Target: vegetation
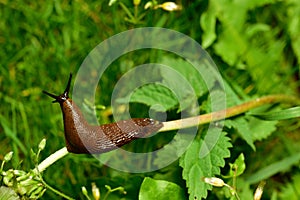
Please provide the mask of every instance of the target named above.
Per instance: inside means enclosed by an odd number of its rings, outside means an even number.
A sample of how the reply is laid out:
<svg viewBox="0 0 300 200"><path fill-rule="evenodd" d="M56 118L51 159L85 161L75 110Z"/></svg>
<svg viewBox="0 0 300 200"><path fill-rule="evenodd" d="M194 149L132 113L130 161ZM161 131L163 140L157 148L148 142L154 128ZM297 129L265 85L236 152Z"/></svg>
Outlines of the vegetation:
<svg viewBox="0 0 300 200"><path fill-rule="evenodd" d="M0 167L0 198L18 199L17 194L24 198L57 199L59 194L65 198L88 199L100 199L193 199L252 199L256 189L263 191L261 199L300 199L298 188L300 188L299 153L300 138L299 106L300 46L300 2L296 0L246 0L242 1L214 0L182 1L176 2L177 8L163 2L122 0L109 2L76 0L72 1L62 0L42 2L0 0L0 42L2 49L0 53L0 100L1 104L0 123L0 159L3 163ZM84 59L93 48L106 39L123 31L141 27L162 27L180 32L194 39L208 52L218 67L223 79L226 93L226 107L232 107L266 95L281 94L280 98L253 110L245 110L225 120L223 128L215 145L205 157L199 157L207 134L220 129L217 122L212 129L206 124L199 126L196 137L185 152L178 152L171 147L166 149L165 157L155 156L152 161L158 166L169 157L182 153L178 159L166 167L151 172L139 173L123 172L100 163L96 158L90 155L78 155L72 154L60 159L42 172L32 170L42 161L65 145L62 114L58 105L53 105L48 97L42 94L42 90L62 92L70 72L75 75ZM186 77L196 94L199 112L203 114L211 112L210 91L214 88L211 84L202 90L202 79L188 67L189 63L182 58L159 50L140 50L122 56L112 63L102 76L96 94L97 113L101 124L113 122L111 103L112 92L120 77L134 67L146 63L163 63L177 70ZM185 111L164 87L150 85L139 90L130 99L130 114L135 117L147 117L150 109L158 103L165 109L157 108L153 110L166 112L168 121L178 119ZM184 144L185 140L174 131L169 131L150 138L140 139L125 146L124 149L134 152L146 152L161 148L174 138ZM124 165L123 160L116 160L114 152L102 154L100 160L112 160L119 165ZM169 74L158 71L158 82L164 83L171 80ZM171 84L180 85L180 81L175 79ZM137 165L142 164L137 162L127 165Z"/></svg>

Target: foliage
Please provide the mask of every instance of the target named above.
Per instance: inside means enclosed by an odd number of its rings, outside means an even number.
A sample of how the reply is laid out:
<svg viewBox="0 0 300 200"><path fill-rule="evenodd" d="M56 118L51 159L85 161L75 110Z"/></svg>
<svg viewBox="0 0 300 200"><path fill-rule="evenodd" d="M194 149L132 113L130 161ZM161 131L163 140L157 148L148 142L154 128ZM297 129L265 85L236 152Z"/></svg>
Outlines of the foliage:
<svg viewBox="0 0 300 200"><path fill-rule="evenodd" d="M90 198L94 193L92 183L96 184L102 198L117 199L151 199L171 196L175 199L195 198L222 199L252 199L254 191L260 181L266 180L262 199L298 199L300 194L294 189L299 187L299 147L300 143L299 130L299 107L289 108L285 105L266 105L247 113L225 120L225 126L219 134L219 139L206 156L200 157L202 151L206 144L209 125L200 126L192 144L187 142L190 136L174 134L174 132L163 133L155 137L134 142L126 146L126 150L135 151L144 151L160 148L173 138L183 146L189 145L186 151L171 145L164 149L166 154L152 158L157 166L162 165L168 157L179 156L178 160L166 167L150 173L132 174L118 171L101 164L93 157L86 155L70 155L54 164L41 174L32 174L32 170L38 162L47 157L64 145L62 118L59 107L51 104L49 99L41 93L43 89L60 92L65 86L66 78L70 72L76 72L88 52L105 39L123 31L140 27L163 27L178 31L191 37L202 45L214 60L224 80L227 107L235 106L255 97L276 93L299 96L300 30L300 2L296 0L246 0L242 1L214 0L181 1L180 7L170 11L168 5L161 1L133 1L127 0L109 1L70 1L66 0L42 2L0 0L0 44L2 48L0 66L0 100L1 104L0 123L0 159L3 160L0 171L0 198L18 199L17 194L26 197L56 199L58 194L54 188L73 198L79 199ZM123 74L135 66L145 63L160 63L170 66L187 79L195 92L201 114L210 112L209 92L214 86L207 86L186 60L158 51L145 51L131 52L115 61L103 75L97 91L100 95L96 103L108 107L98 112L101 123L112 121L110 102L114 85ZM118 99L119 103L130 101L134 116L146 116L150 107L157 112L166 112L168 120L177 119L193 101L188 90L183 92L181 98L185 100L181 106L172 91L162 85L181 87L180 82L172 77L167 71L158 71L159 84L146 85L126 99ZM11 183L17 184L20 179L27 181L29 176L33 176L34 185L23 193L12 187ZM224 187L218 189L206 181L213 177L217 177L224 182ZM48 145L40 144L38 152L30 151L46 136ZM10 159L6 156L8 152L14 152ZM113 155L107 154L108 159L114 159ZM214 129L219 129L216 123ZM148 2L147 9L143 8Z"/></svg>
<svg viewBox="0 0 300 200"><path fill-rule="evenodd" d="M156 199L160 200L167 199L172 196L172 199L184 199L185 197L183 189L174 183L162 180L155 180L148 177L145 177L143 181L139 194L139 199L147 200L148 199Z"/></svg>
<svg viewBox="0 0 300 200"><path fill-rule="evenodd" d="M201 179L204 177L211 177L220 174L220 167L224 167L225 163L224 158L229 157L230 153L228 149L231 145L228 139L223 132L218 140L217 144L214 147L210 152L210 153L203 158L200 158L200 149L203 144L204 140L194 140L193 142L184 155L180 160L180 165L183 169L183 177L187 182L187 187L189 188L190 198L188 199L199 199L207 197L207 190L211 189L211 186L205 183Z"/></svg>

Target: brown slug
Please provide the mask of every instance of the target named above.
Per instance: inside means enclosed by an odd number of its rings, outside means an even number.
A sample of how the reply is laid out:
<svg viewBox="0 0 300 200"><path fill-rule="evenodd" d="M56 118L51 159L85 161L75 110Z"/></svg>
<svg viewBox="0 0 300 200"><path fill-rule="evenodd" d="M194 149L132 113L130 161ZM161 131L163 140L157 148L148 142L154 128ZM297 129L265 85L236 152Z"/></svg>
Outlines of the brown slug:
<svg viewBox="0 0 300 200"><path fill-rule="evenodd" d="M63 114L64 130L67 150L72 153L81 154L97 154L107 152L122 146L137 138L147 136L158 131L158 130L163 127L163 123L149 118L135 118L114 123L97 126L91 125L86 121L80 110L72 100L68 97L72 77L72 73L70 75L67 86L64 92L58 96L44 91L42 92L55 99L52 103L59 102Z"/></svg>

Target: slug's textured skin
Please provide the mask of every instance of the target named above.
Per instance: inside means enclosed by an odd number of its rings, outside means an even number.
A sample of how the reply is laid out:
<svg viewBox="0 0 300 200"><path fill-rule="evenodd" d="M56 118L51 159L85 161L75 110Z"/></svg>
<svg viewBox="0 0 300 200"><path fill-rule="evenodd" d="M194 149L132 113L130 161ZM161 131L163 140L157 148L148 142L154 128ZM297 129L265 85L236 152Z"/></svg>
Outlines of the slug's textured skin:
<svg viewBox="0 0 300 200"><path fill-rule="evenodd" d="M137 138L147 136L158 131L164 125L160 122L149 118L138 118L120 121L115 123L100 125L102 126L93 126L88 123L83 116L80 110L72 100L68 96L72 76L70 73L68 84L63 94L57 96L44 91L43 92L56 100L52 102L59 102L63 115L65 137L67 150L70 152L80 154L97 154L107 152L122 146L128 143Z"/></svg>

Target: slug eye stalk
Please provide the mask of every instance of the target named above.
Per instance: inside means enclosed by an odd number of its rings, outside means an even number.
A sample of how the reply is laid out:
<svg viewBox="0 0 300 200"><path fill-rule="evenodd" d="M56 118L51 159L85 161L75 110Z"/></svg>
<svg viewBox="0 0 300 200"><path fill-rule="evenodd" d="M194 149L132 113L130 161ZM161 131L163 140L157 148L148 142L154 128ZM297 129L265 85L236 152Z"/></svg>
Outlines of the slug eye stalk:
<svg viewBox="0 0 300 200"><path fill-rule="evenodd" d="M57 103L55 102L61 103L65 101L69 98L69 93L72 77L72 73L70 73L69 79L66 87L64 91L61 95L55 95L46 91L43 90L42 92L47 95L55 99L55 100L51 102L53 103Z"/></svg>

